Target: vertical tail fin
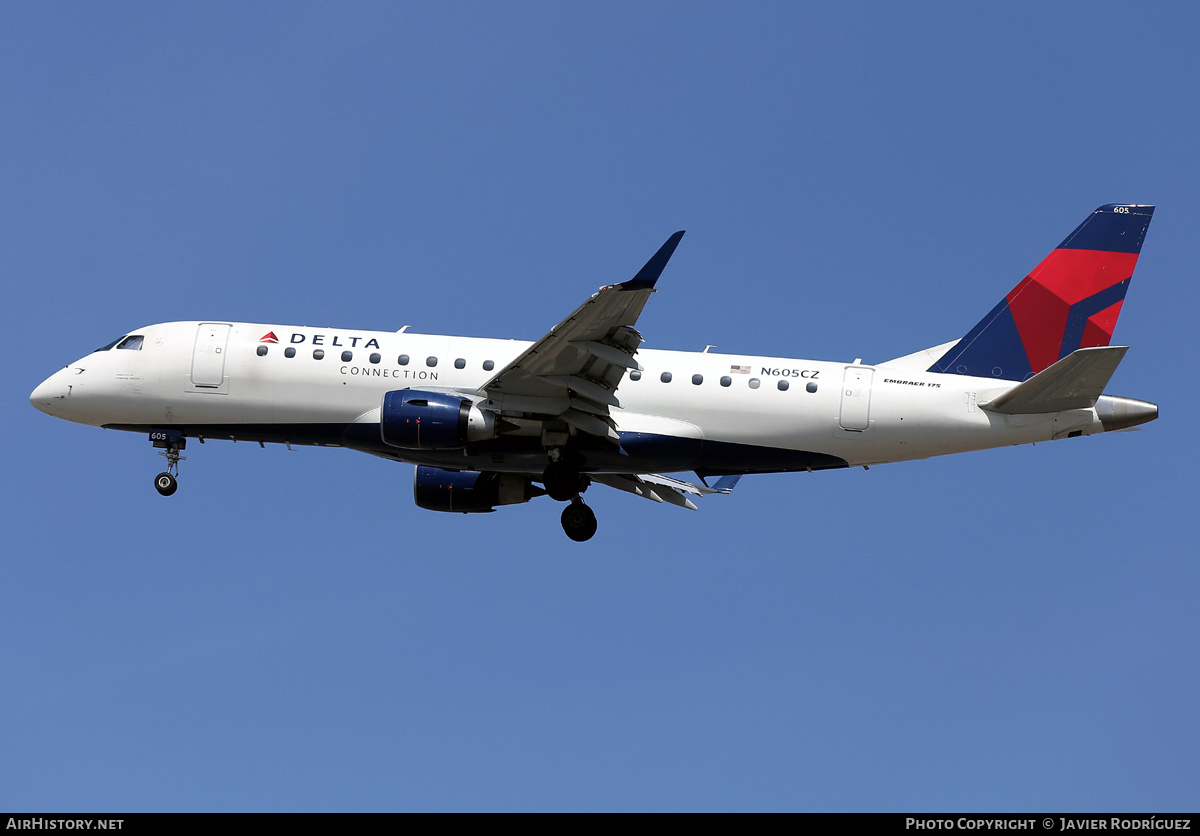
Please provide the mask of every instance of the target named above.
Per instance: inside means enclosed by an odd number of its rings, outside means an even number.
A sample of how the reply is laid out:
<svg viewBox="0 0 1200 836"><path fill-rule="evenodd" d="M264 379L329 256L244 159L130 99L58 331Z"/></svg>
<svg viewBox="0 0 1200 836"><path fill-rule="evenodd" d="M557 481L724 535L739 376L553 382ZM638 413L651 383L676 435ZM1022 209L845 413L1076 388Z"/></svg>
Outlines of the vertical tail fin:
<svg viewBox="0 0 1200 836"><path fill-rule="evenodd" d="M1080 348L1108 346L1154 210L1153 206L1108 204L1097 209L928 371L1021 381L1043 370Z"/></svg>

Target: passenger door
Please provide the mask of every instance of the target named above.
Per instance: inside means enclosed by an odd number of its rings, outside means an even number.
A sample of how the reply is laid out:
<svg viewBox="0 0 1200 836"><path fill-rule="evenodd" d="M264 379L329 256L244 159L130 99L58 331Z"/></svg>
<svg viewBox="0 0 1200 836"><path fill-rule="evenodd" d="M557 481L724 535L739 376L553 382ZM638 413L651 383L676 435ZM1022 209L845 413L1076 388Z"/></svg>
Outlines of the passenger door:
<svg viewBox="0 0 1200 836"><path fill-rule="evenodd" d="M225 370L227 346L231 325L227 323L200 323L197 328L190 379L195 391L225 394L228 390L226 383Z"/></svg>

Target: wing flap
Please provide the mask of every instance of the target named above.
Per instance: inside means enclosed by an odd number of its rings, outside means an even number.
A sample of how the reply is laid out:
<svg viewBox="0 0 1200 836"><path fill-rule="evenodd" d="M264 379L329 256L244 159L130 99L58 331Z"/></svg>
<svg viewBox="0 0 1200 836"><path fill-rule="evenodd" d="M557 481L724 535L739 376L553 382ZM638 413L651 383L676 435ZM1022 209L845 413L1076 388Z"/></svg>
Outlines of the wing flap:
<svg viewBox="0 0 1200 836"><path fill-rule="evenodd" d="M606 437L619 442L619 437L611 423L611 419L588 413L572 407L563 412L559 417L578 430L601 437Z"/></svg>
<svg viewBox="0 0 1200 836"><path fill-rule="evenodd" d="M729 494L737 483L741 476L727 476L720 478L714 487L696 484L660 474L636 474L597 473L588 475L593 481L646 498L655 502L672 504L692 510L698 510L697 506L683 495L705 496L715 494Z"/></svg>
<svg viewBox="0 0 1200 836"><path fill-rule="evenodd" d="M620 404L617 398L611 392L595 381L576 375L549 375L542 376L541 380L556 386L561 386L568 389L574 394L598 404L605 404L619 408Z"/></svg>
<svg viewBox="0 0 1200 836"><path fill-rule="evenodd" d="M632 356L632 352L628 353L614 344L602 343L594 341L576 341L578 345L597 357L614 365L629 369L637 370L641 367Z"/></svg>
<svg viewBox="0 0 1200 836"><path fill-rule="evenodd" d="M697 506L672 487L664 484L651 484L643 476L632 474L623 474L603 473L601 474L588 474L592 481L645 498L658 503L667 503L693 510L698 510Z"/></svg>

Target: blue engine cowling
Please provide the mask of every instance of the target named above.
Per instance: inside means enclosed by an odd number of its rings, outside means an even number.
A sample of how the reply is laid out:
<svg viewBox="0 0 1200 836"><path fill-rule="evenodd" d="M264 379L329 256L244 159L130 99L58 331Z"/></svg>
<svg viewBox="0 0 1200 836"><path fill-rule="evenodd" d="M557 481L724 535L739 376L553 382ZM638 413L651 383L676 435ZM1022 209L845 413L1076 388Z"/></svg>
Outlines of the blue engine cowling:
<svg viewBox="0 0 1200 836"><path fill-rule="evenodd" d="M414 477L414 500L419 507L430 510L465 513L491 512L496 506L523 503L545 492L532 485L530 476L518 474L470 471L449 471L434 467L417 466Z"/></svg>
<svg viewBox="0 0 1200 836"><path fill-rule="evenodd" d="M494 437L494 417L474 407L469 399L444 393L405 389L385 393L382 403L380 422L382 441L390 446L418 450L437 450L462 448L467 442Z"/></svg>

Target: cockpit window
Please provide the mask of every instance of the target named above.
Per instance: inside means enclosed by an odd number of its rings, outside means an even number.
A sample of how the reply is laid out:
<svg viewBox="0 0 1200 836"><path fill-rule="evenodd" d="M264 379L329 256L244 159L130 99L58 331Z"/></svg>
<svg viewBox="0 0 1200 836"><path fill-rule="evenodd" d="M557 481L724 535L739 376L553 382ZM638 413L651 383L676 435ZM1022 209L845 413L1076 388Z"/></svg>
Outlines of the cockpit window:
<svg viewBox="0 0 1200 836"><path fill-rule="evenodd" d="M139 350L142 348L144 339L143 335L130 335L116 345L118 350Z"/></svg>
<svg viewBox="0 0 1200 836"><path fill-rule="evenodd" d="M97 352L103 351L107 351L113 348L120 342L125 338L123 337L119 337L111 342L95 350Z"/></svg>

